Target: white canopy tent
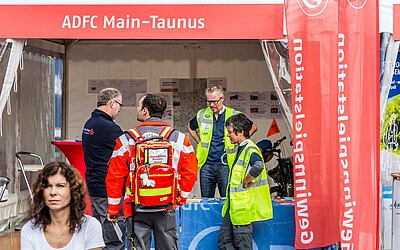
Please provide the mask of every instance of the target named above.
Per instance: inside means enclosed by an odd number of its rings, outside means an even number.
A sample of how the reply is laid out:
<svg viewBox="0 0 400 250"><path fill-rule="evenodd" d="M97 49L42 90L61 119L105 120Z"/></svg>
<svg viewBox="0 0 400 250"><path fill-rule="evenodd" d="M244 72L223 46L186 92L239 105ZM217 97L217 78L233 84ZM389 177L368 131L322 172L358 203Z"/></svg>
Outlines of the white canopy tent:
<svg viewBox="0 0 400 250"><path fill-rule="evenodd" d="M400 0L393 0L389 1L380 1L380 32L388 34L383 36L387 45L382 48L380 52L384 54L382 63L381 84L381 118L386 102L390 85L390 78L393 73L394 63L396 59L399 48L399 41L394 41L392 36L393 32L393 3L400 4ZM17 149L21 147L23 141L28 139L29 133L22 134L18 127L18 123L23 122L23 115L22 110L17 108L13 124L5 124L4 129L8 134L4 133L4 158L2 162L8 169L2 173L12 173L16 180L18 179L18 174L15 170L15 161L13 155ZM21 58L24 40L11 39L7 40L12 45L9 57L9 63L5 74L0 99L0 110L3 114L7 102L11 108L13 101L9 99L9 94L16 77L15 73L21 60ZM17 218L19 213L26 213L27 203L27 196L13 197L12 194L17 193L16 190L12 190L9 201L0 205L0 227L3 219L3 229L7 229L14 222L10 222L9 218ZM274 85L280 99L285 115L285 123L291 128L291 117L290 104L286 103L284 95L285 89L281 84L281 79L284 78L285 73L279 73L273 66L270 60L268 49L267 40L261 40L261 44L268 67L273 79ZM70 4L111 4L109 1L86 1L83 3L80 1L66 1ZM28 1L31 4L52 4L57 3L54 1ZM43 116L40 121L34 121L45 124L49 116ZM279 60L280 69L285 68L285 60ZM28 92L23 92L16 97L22 100ZM12 4L26 4L27 1L13 1ZM216 1L204 1L201 3L215 4ZM11 188L19 188L19 183L14 183ZM47 147L41 149L43 153L49 153ZM42 138L36 138L34 145L37 145ZM8 4L9 1L0 1L0 4ZM7 122L7 117L3 116L3 123ZM46 130L46 126L40 126L39 129ZM163 3L164 1L152 1L155 3ZM49 106L43 104L40 108L45 108ZM179 4L186 1L174 1ZM10 145L15 146L15 148L9 149ZM119 4L119 2L112 1L113 4ZM14 128L13 134L8 132ZM12 144L6 142L16 140ZM6 43L3 43L3 47L7 48ZM15 101L14 104L18 105L19 101ZM46 137L49 138L50 130ZM256 2L266 2L261 0ZM37 93L37 97L42 96ZM41 112L46 112L46 110L41 110ZM20 200L25 198L25 202ZM282 1L276 1L278 4Z"/></svg>

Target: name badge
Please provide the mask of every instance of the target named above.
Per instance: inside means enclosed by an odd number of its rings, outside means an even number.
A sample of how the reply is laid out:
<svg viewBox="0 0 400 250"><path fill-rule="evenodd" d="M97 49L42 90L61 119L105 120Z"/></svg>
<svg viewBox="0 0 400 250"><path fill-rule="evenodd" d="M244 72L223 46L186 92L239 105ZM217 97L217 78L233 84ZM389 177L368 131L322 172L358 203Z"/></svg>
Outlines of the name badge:
<svg viewBox="0 0 400 250"><path fill-rule="evenodd" d="M205 130L210 130L210 126L211 128L210 124L203 124L205 123L201 124L202 129Z"/></svg>

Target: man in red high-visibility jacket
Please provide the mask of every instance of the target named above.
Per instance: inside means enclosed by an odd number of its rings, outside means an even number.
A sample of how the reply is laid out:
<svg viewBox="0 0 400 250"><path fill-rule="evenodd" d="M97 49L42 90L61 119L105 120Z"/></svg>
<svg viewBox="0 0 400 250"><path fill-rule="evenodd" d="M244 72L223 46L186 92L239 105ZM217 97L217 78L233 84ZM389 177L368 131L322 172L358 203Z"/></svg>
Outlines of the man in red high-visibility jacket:
<svg viewBox="0 0 400 250"><path fill-rule="evenodd" d="M122 198L124 199L123 206L124 215L127 219L128 237L130 232L133 245L138 250L150 249L152 230L154 234L156 249L178 249L178 239L176 231L176 225L175 208L159 209L141 209L138 207L133 211L135 201L134 190L130 190L124 194L123 191L125 187L135 187L135 185L130 185L130 181L135 179L128 176L135 173L135 140L125 133L116 140L116 145L110 161L106 181L108 200L108 219L113 222L116 222L120 211L120 203ZM180 197L176 197L176 204L181 205L185 204L186 200L192 189L197 179L197 161L194 150L188 137L184 134L174 129L168 138L174 149L174 153L172 159L172 164L178 174L178 185L180 192ZM167 106L166 100L160 96L152 94L148 94L139 100L137 108L137 119L142 122L135 127L145 139L146 138L159 135L169 125L161 119Z"/></svg>

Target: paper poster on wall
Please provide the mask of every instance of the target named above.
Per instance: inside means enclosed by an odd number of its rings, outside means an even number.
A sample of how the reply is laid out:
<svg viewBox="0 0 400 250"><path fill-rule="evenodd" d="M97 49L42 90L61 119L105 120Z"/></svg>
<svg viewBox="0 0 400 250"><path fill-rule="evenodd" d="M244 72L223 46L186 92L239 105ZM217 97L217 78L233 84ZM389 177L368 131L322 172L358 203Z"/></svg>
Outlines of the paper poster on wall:
<svg viewBox="0 0 400 250"><path fill-rule="evenodd" d="M257 104L264 105L270 103L270 98L268 97L272 96L269 94L272 92L260 91L257 91L253 92L249 92L250 98L251 105L252 104Z"/></svg>
<svg viewBox="0 0 400 250"><path fill-rule="evenodd" d="M278 97L276 93L274 92L269 92L269 100L271 104L273 104L278 105L279 103Z"/></svg>
<svg viewBox="0 0 400 250"><path fill-rule="evenodd" d="M193 92L193 78L160 78L160 91L163 92Z"/></svg>
<svg viewBox="0 0 400 250"><path fill-rule="evenodd" d="M207 107L206 99L204 93L205 88L205 84L203 89L192 92L180 93L173 93L173 102L174 110L173 108L174 113L179 115L174 115L174 127L180 131L185 133L189 131L187 131L187 125L193 117L195 117L198 111L203 108Z"/></svg>
<svg viewBox="0 0 400 250"><path fill-rule="evenodd" d="M207 79L207 87L208 87L212 84L220 84L226 92L227 88L227 77L210 77L208 78Z"/></svg>
<svg viewBox="0 0 400 250"><path fill-rule="evenodd" d="M163 120L173 126L173 94L171 93L152 93L158 95L159 95L164 97L167 102L167 107L164 113ZM138 100L139 100L146 94L144 93L138 93L136 97L137 99Z"/></svg>
<svg viewBox="0 0 400 250"><path fill-rule="evenodd" d="M248 115L250 119L267 119L268 116L269 118L269 110L268 106L252 105L250 105L250 112Z"/></svg>
<svg viewBox="0 0 400 250"><path fill-rule="evenodd" d="M249 103L250 107L249 108L250 112L248 115L250 119L263 119L268 118L270 117L269 108L270 103L269 102L268 95L269 97L269 92L264 92L259 91L255 92L249 92Z"/></svg>
<svg viewBox="0 0 400 250"><path fill-rule="evenodd" d="M207 78L193 78L193 90L194 92L199 91L203 92L204 94L204 91L207 87Z"/></svg>
<svg viewBox="0 0 400 250"><path fill-rule="evenodd" d="M224 104L227 106L232 107L242 112L247 115L250 113L249 101L249 97L248 93L244 92L225 92L225 99Z"/></svg>
<svg viewBox="0 0 400 250"><path fill-rule="evenodd" d="M282 115L281 110L279 105L272 105L268 108L270 108L269 113L272 119L275 118L275 119L280 118L282 118Z"/></svg>
<svg viewBox="0 0 400 250"><path fill-rule="evenodd" d="M89 79L88 82L88 92L89 94L94 93L98 93L103 89L111 86L108 79L94 79L96 80Z"/></svg>
<svg viewBox="0 0 400 250"><path fill-rule="evenodd" d="M204 89L204 82L208 88L211 84L220 84L226 92L227 86L227 78L225 77L212 77L210 78L160 78L160 91L163 92L193 92L199 89Z"/></svg>
<svg viewBox="0 0 400 250"><path fill-rule="evenodd" d="M282 115L277 97L275 93L268 91L254 91L252 92L225 92L225 105L232 107L242 112L247 115L251 119L265 119L282 118Z"/></svg>
<svg viewBox="0 0 400 250"><path fill-rule="evenodd" d="M121 92L123 99L124 106L128 107L132 107L136 106L137 101L136 96L137 93L145 93L147 90L147 79L88 79L88 94L95 94L99 93L102 89L110 87L116 88Z"/></svg>

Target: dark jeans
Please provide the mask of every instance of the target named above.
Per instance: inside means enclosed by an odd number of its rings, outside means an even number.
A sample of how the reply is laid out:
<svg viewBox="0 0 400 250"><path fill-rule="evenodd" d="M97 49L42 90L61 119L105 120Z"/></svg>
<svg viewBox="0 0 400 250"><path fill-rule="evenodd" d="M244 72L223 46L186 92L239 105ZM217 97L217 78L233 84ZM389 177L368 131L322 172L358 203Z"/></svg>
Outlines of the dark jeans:
<svg viewBox="0 0 400 250"><path fill-rule="evenodd" d="M214 165L204 164L200 170L200 180L201 196L205 198L214 198L216 186L218 185L218 189L221 197L226 197L226 188L228 183L228 179L229 169L227 165Z"/></svg>
<svg viewBox="0 0 400 250"><path fill-rule="evenodd" d="M168 211L152 212L136 212L134 216L127 218L128 234L130 235L134 234L134 244L136 248L132 248L132 242L130 241L127 249L146 250L150 250L151 245L152 233L154 237L155 250L178 250L178 238L176 230L176 214L175 210L166 210ZM133 231L132 228L132 223L133 225Z"/></svg>
<svg viewBox="0 0 400 250"><path fill-rule="evenodd" d="M218 237L218 245L220 250L252 250L252 236L253 228L252 224L239 226L232 225L230 218L229 209L223 219Z"/></svg>
<svg viewBox="0 0 400 250"><path fill-rule="evenodd" d="M125 237L125 221L121 215L118 222L115 226L119 227L121 232L123 233L122 238L119 238L112 222L108 221L107 217L107 213L108 199L100 197L90 197L92 210L93 212L93 217L97 219L101 223L102 227L103 237L105 245L106 245L103 250L109 249L116 250L120 250L124 249Z"/></svg>

